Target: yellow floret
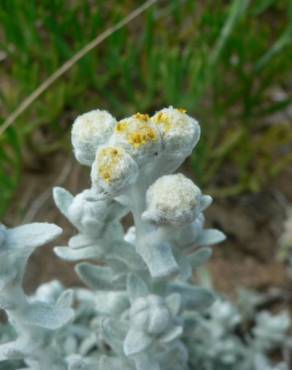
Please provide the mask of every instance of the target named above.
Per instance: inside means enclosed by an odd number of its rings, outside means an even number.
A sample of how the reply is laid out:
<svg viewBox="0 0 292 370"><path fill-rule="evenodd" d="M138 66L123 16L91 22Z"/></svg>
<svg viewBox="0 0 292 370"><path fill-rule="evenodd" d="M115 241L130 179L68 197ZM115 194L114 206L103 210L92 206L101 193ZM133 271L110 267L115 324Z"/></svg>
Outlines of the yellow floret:
<svg viewBox="0 0 292 370"><path fill-rule="evenodd" d="M175 121L174 120L173 113L169 112L161 111L157 113L156 113L153 118L154 123L158 124L158 125L162 126L163 131L166 133L172 130L177 126L181 126L183 122L182 121L181 116L178 120L177 117ZM182 108L177 108L176 111L182 114L186 114L186 110Z"/></svg>
<svg viewBox="0 0 292 370"><path fill-rule="evenodd" d="M163 126L164 131L166 132L172 130L174 126L173 123L170 118L166 113L162 112L158 112L153 118L154 118L154 122L159 125Z"/></svg>
<svg viewBox="0 0 292 370"><path fill-rule="evenodd" d="M142 121L146 122L147 121L148 121L150 117L149 116L148 114L142 114L138 112L138 113L135 114L134 117L139 120Z"/></svg>
<svg viewBox="0 0 292 370"><path fill-rule="evenodd" d="M114 174L116 171L117 166L122 154L120 149L118 148L104 148L100 150L97 160L97 170L99 175L107 182L109 182L115 177Z"/></svg>
<svg viewBox="0 0 292 370"><path fill-rule="evenodd" d="M154 128L153 128L148 124L149 118L148 114L135 113L134 118L138 121L121 120L116 126L115 131L119 133L119 134L123 134L130 145L137 149L144 145L145 145L149 142L157 141L158 137L156 132Z"/></svg>
<svg viewBox="0 0 292 370"><path fill-rule="evenodd" d="M136 148L138 148L146 144L151 141L155 141L158 139L157 134L154 129L146 125L144 125L139 128L139 130L133 132L129 132L127 136L127 139L129 143L130 144Z"/></svg>
<svg viewBox="0 0 292 370"><path fill-rule="evenodd" d="M128 123L124 121L119 121L121 122L118 122L115 128L115 131L120 132L121 132L125 131L128 127Z"/></svg>

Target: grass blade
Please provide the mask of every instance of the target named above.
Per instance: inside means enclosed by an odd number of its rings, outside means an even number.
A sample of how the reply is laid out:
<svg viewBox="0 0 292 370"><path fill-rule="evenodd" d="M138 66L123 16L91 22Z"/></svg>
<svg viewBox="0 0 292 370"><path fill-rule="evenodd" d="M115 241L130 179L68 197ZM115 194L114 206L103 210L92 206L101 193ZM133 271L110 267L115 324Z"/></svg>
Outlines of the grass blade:
<svg viewBox="0 0 292 370"><path fill-rule="evenodd" d="M141 14L147 9L151 6L155 4L158 0L148 0L120 21L113 26L109 28L99 35L84 47L58 69L24 100L12 114L8 116L8 117L0 128L0 135L11 125L15 122L15 121L34 101L56 81L74 65L87 54L106 39L129 23Z"/></svg>

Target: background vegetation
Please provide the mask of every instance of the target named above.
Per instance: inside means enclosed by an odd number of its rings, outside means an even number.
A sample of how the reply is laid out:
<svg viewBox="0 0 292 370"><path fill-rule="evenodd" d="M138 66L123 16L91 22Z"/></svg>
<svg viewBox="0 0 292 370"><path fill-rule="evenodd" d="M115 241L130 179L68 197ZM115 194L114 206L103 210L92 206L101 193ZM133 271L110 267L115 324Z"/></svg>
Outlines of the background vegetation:
<svg viewBox="0 0 292 370"><path fill-rule="evenodd" d="M292 162L292 156L287 147L292 138L291 121L291 77L290 73L292 56L292 3L288 0L199 0L170 0L160 1L132 23L114 34L75 65L40 97L0 137L0 214L4 214L21 179L27 171L47 171L54 154L71 150L68 135L72 120L80 113L97 107L107 109L121 117L137 111L153 112L162 106L173 105L185 108L202 122L203 138L191 161L197 182L219 197L259 191L271 177L276 176ZM98 34L118 21L142 2L130 0L117 1L45 0L0 0L0 123L46 78Z"/></svg>

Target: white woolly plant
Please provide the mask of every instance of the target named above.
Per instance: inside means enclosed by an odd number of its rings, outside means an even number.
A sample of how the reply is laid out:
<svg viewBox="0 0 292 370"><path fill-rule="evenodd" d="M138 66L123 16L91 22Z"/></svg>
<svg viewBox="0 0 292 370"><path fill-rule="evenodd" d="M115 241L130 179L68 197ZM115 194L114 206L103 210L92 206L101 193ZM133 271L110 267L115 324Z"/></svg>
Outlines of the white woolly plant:
<svg viewBox="0 0 292 370"><path fill-rule="evenodd" d="M236 327L243 319L230 303L216 299L215 293L194 284L192 278L194 270L208 261L212 251L208 246L225 240L224 233L214 229L205 229L203 211L212 203L212 198L205 194L183 174L172 174L191 153L200 138L200 124L183 110L170 107L161 110L152 117L139 113L119 121L106 111L95 110L77 117L72 128L72 142L76 158L80 163L90 167L91 187L75 196L63 188L54 188L55 203L64 216L77 228L77 234L69 239L68 246L57 246L54 251L60 258L70 261L88 261L77 264L76 271L87 288L75 288L76 303L73 323L72 293L67 291L56 281L41 286L33 297L26 297L21 287L25 263L34 249L57 236L61 232L57 226L45 224L33 224L9 230L3 227L0 231L0 303L17 333L17 339L0 347L0 359L21 359L28 369L52 370L283 370L282 364L273 368L266 355L268 350L286 341L285 331L290 322L286 316L272 318L264 316L257 320L252 335L241 338L236 334ZM134 223L125 234L121 221L128 212L132 214ZM12 336L6 332L0 340ZM18 368L6 365L5 370ZM270 325L264 325L266 319L270 320Z"/></svg>
<svg viewBox="0 0 292 370"><path fill-rule="evenodd" d="M67 260L93 259L104 264L97 265L84 262L77 265L76 270L83 282L94 291L94 302L97 315L95 344L98 349L95 357L73 359L71 365L90 369L153 370L169 370L188 369L188 349L182 339L184 328L184 312L202 310L210 306L214 298L212 293L191 283L193 269L203 264L211 256L211 249L205 246L223 241L225 236L219 230L205 229L203 212L211 203L211 197L204 195L192 181L181 174L172 174L191 153L200 136L200 125L183 110L170 107L161 110L152 117L139 113L118 122L107 112L97 110L81 115L75 120L72 130L72 141L76 158L81 163L91 167L91 188L74 197L66 189L54 188L54 199L59 209L78 230L78 234L70 239L69 247L56 247L57 256ZM121 218L131 212L135 223L125 234L121 225Z"/></svg>
<svg viewBox="0 0 292 370"><path fill-rule="evenodd" d="M67 366L64 359L54 341L54 336L56 332L73 319L74 311L70 308L72 301L72 291L66 291L61 294L55 302L48 302L37 296L32 297L28 297L23 290L22 283L26 263L31 253L37 248L53 240L61 233L61 229L57 226L53 224L39 223L30 224L9 229L0 224L0 307L6 312L8 320L14 328L16 332L16 339L4 344L0 345L0 361L11 360L25 360L26 369L39 370L66 370Z"/></svg>

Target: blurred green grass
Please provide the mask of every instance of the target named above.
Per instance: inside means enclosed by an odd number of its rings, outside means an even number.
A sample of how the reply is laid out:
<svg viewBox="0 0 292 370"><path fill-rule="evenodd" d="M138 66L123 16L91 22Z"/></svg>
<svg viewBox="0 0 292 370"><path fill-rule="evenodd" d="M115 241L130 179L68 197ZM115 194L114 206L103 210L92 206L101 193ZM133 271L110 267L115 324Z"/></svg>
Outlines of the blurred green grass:
<svg viewBox="0 0 292 370"><path fill-rule="evenodd" d="M172 0L161 1L127 27L114 34L95 50L85 57L51 87L0 137L0 214L4 213L19 183L24 168L34 170L41 168L43 159L58 151L70 150L68 131L74 116L98 106L110 110L119 118L137 111L150 113L163 106L172 105L185 108L202 122L203 137L191 160L197 182L218 195L226 196L248 191L259 191L271 177L276 175L292 162L291 154L286 153L276 156L292 140L290 127L281 119L273 125L265 123L267 118L285 110L291 103L289 95L291 91L292 29L292 2L288 0L239 0L225 1ZM0 0L0 123L48 76L98 34L119 20L142 2L127 0L120 1L42 0ZM280 88L287 93L277 100L272 98L273 92Z"/></svg>

